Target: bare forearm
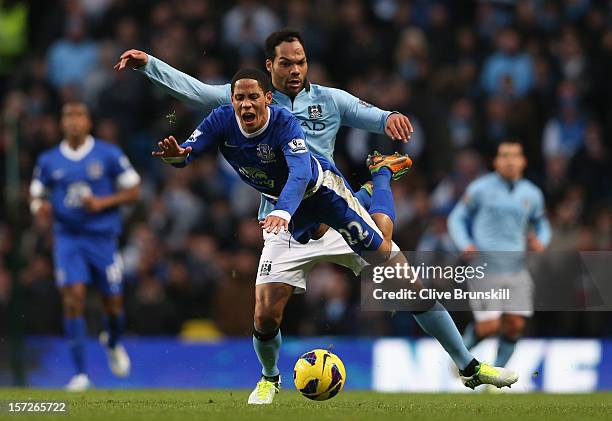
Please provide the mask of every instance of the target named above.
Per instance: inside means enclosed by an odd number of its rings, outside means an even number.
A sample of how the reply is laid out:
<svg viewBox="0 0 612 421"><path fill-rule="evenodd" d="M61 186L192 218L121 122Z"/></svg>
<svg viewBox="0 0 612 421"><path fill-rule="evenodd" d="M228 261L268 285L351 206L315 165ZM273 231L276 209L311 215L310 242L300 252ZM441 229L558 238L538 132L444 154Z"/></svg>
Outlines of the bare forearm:
<svg viewBox="0 0 612 421"><path fill-rule="evenodd" d="M101 197L97 198L100 200L102 210L115 207L134 202L138 200L140 196L140 186L135 186L130 188L120 190L117 192L111 195Z"/></svg>

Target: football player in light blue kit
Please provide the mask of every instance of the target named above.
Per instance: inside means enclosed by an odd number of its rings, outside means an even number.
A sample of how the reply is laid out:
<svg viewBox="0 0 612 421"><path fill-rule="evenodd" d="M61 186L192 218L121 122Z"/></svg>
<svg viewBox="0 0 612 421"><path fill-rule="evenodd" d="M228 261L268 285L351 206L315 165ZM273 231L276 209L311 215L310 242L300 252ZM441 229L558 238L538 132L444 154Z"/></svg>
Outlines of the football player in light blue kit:
<svg viewBox="0 0 612 421"><path fill-rule="evenodd" d="M483 280L482 288L509 288L511 298L501 306L490 301L475 300L470 303L474 311L475 323L468 326L464 334L464 340L467 347L472 348L484 338L499 334L499 343L495 366L505 366L514 351L516 343L522 334L526 318L533 314L533 283L524 264L524 252L528 250L542 252L551 240L550 226L545 216L545 206L542 192L537 186L522 177L526 162L521 143L514 141L506 141L499 144L494 163L495 171L476 180L469 185L463 198L452 211L448 219L449 234L459 249L465 253L480 251L485 252L512 252L483 254L487 265L486 276Z"/></svg>
<svg viewBox="0 0 612 421"><path fill-rule="evenodd" d="M217 147L244 182L259 190L274 208L260 223L265 232L274 235L287 231L297 242L307 244L319 232L318 227L323 223L341 233L344 240L355 253L362 256L371 263L381 263L390 259L391 252L400 250L391 240L395 215L393 197L388 189L384 195L374 192L369 213L359 202L341 174L326 158L309 152L298 120L288 110L270 105L272 94L267 76L259 70L243 69L232 78L232 106L224 105L212 111L187 140L180 145L173 136L158 143L161 150L152 153L177 167L185 166L202 153ZM461 369L473 365L474 373L465 380L468 386L485 382L507 387L517 380L515 374L478 363L465 348L451 318L441 305L433 300L423 300L419 305L424 311L416 312L415 316L423 328L436 337L448 352L456 358L463 353L465 364ZM279 386L278 346L254 343L264 370L263 377L249 399L249 403L270 403ZM394 170L386 160L380 159L377 164L371 162L369 166L375 180L381 178L387 186ZM395 156L394 161L403 159L407 169L412 163L408 157ZM421 283L411 284L414 289L421 289ZM375 252L366 258L363 251ZM271 398L269 402L259 402L265 398ZM404 259L400 254L393 259Z"/></svg>
<svg viewBox="0 0 612 421"><path fill-rule="evenodd" d="M106 332L101 336L112 372L121 378L129 375L130 361L125 349L119 342L124 325L124 316L122 302L122 265L118 252L117 238L121 231L121 219L118 206L138 200L140 177L132 167L128 159L117 146L92 137L89 133L92 125L88 110L85 104L78 102L70 102L63 105L61 122L65 139L57 146L41 154L38 158L30 188L31 210L35 217L44 218L52 215L54 240L53 253L57 285L62 293L64 313L64 327L76 373L67 385L68 390L78 391L90 388L92 384L87 374L84 350L86 335L86 325L83 317L86 294L86 284L94 284L100 291L104 302Z"/></svg>

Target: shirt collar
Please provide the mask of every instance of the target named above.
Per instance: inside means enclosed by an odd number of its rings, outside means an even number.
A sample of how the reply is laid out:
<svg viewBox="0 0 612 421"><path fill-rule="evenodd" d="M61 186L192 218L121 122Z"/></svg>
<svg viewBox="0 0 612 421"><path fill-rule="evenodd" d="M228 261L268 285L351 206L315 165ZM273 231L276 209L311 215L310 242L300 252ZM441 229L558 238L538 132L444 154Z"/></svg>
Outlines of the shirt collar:
<svg viewBox="0 0 612 421"><path fill-rule="evenodd" d="M269 124L272 111L267 105L268 114L266 122L260 129L255 132L251 133L247 133L242 127L240 123L240 120L237 114L235 112L235 118L239 128L243 136L247 138L253 138L259 135L264 132L267 128Z"/></svg>
<svg viewBox="0 0 612 421"><path fill-rule="evenodd" d="M77 149L73 149L69 146L68 141L64 139L60 142L59 149L61 154L66 158L73 161L79 161L91 152L94 146L94 138L90 135L88 135L83 143Z"/></svg>

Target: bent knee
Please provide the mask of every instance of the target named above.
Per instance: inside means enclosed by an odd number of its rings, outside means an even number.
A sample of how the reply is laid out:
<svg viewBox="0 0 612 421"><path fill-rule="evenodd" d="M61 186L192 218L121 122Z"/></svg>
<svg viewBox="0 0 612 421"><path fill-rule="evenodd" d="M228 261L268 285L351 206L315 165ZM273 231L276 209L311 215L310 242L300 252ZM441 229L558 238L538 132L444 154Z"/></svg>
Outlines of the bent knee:
<svg viewBox="0 0 612 421"><path fill-rule="evenodd" d="M279 328L282 320L282 312L274 311L270 309L259 309L261 310L256 310L254 318L254 326L257 331L261 333L270 333L274 331Z"/></svg>
<svg viewBox="0 0 612 421"><path fill-rule="evenodd" d="M516 339L522 336L525 324L525 318L518 316L514 316L505 318L500 330L503 335L508 338L512 339Z"/></svg>

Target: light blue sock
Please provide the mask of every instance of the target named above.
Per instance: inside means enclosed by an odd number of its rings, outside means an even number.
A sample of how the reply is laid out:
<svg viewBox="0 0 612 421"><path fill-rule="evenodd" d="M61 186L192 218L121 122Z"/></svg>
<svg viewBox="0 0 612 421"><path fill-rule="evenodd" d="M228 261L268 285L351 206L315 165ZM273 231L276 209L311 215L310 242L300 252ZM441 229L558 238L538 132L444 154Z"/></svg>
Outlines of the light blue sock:
<svg viewBox="0 0 612 421"><path fill-rule="evenodd" d="M86 337L86 324L83 317L78 317L74 318L64 318L64 329L66 337L67 337L71 355L77 374L86 373L85 366L85 354L84 350Z"/></svg>
<svg viewBox="0 0 612 421"><path fill-rule="evenodd" d="M495 366L500 367L505 367L505 366L511 357L514 352L516 345L517 340L512 340L500 335L498 344L497 357L496 356Z"/></svg>
<svg viewBox="0 0 612 421"><path fill-rule="evenodd" d="M483 338L477 335L474 323L470 323L466 328L463 335L463 340L465 345L468 349L472 349L475 346L482 341Z"/></svg>
<svg viewBox="0 0 612 421"><path fill-rule="evenodd" d="M371 204L372 197L368 191L364 188L361 188L360 190L355 193L355 196L363 207L367 210L370 208Z"/></svg>
<svg viewBox="0 0 612 421"><path fill-rule="evenodd" d="M393 196L390 185L392 174L388 168L384 167L372 174L373 186L373 191L371 201L371 205L368 211L370 214L377 213L382 213L390 217L393 222L395 222L395 213Z"/></svg>
<svg viewBox="0 0 612 421"><path fill-rule="evenodd" d="M438 302L429 310L422 313L414 314L415 319L424 331L438 340L442 346L450 356L460 370L463 370L475 358L468 350L464 344L461 336L453 320L442 304Z"/></svg>
<svg viewBox="0 0 612 421"><path fill-rule="evenodd" d="M258 358L262 366L262 375L268 377L274 377L280 374L277 365L282 339L280 331L279 329L275 334L268 335L262 334L256 331L253 336L253 345Z"/></svg>

